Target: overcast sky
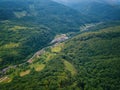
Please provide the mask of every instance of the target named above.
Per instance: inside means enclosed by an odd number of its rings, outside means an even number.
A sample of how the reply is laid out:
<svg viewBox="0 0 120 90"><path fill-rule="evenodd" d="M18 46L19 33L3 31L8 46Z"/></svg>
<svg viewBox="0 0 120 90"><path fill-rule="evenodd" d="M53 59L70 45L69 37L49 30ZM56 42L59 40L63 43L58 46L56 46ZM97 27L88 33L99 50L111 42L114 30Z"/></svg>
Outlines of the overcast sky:
<svg viewBox="0 0 120 90"><path fill-rule="evenodd" d="M120 3L120 0L53 0L55 1L65 3L72 3L82 2L85 1L83 2L88 1L90 2L91 1L106 1L110 3L117 3L115 2L119 3L118 2Z"/></svg>

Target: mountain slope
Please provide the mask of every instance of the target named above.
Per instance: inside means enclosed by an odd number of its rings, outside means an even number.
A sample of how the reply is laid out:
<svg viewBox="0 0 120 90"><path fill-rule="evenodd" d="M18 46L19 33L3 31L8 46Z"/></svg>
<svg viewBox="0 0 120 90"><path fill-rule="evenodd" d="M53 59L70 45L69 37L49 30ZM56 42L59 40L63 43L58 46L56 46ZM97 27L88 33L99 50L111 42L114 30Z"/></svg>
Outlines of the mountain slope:
<svg viewBox="0 0 120 90"><path fill-rule="evenodd" d="M107 21L116 20L120 20L120 2L116 0L117 1L113 0L114 1L108 0L99 0L101 1L97 0L90 0L92 1L87 0L83 1L81 0L76 0L78 1L73 1L63 2L65 1L61 2L61 3L66 5L70 7L75 9L76 10L77 10L84 15L88 15L90 17L94 19L96 19L96 21ZM55 0L58 1L60 0Z"/></svg>
<svg viewBox="0 0 120 90"><path fill-rule="evenodd" d="M38 24L43 24L53 29L53 30L57 30L61 32L61 31L64 32L70 31L68 30L71 28L75 29L72 31L76 30L76 28L82 24L86 23L86 22L88 18L80 14L76 11L69 8L63 5L57 3L50 0L34 0L36 1L28 0L7 0L5 0L0 1L0 10L1 12L0 19L6 20L13 19L11 20L16 20L25 22L29 21L29 23ZM65 29L64 30L64 31L61 30ZM10 7L12 8L9 8Z"/></svg>
<svg viewBox="0 0 120 90"><path fill-rule="evenodd" d="M29 58L28 56L40 49L47 45L51 41L54 36L55 35L51 32L50 28L44 26L32 25L25 25L17 23L16 23L9 21L5 21L0 23L0 69L4 68L5 67L13 64L17 64L23 62L28 58Z"/></svg>
<svg viewBox="0 0 120 90"><path fill-rule="evenodd" d="M20 63L23 62L28 59L30 55L31 55L38 50L49 44L50 42L56 34L60 33L75 32L79 31L79 27L85 23L87 22L87 21L86 17L85 17L74 10L62 5L49 0L5 0L1 0L0 3L0 69L1 69L12 64Z"/></svg>
<svg viewBox="0 0 120 90"><path fill-rule="evenodd" d="M21 77L19 75L14 78L12 82L5 84L1 84L0 87L1 89L6 90L11 90L15 89L19 90L23 89L24 90L29 89L34 90L43 90L50 89L48 90L59 89L67 89L72 90L70 89L87 90L115 90L119 90L120 88L120 71L119 73L120 65L120 45L119 47L120 41L120 26L116 26L114 27L106 28L98 31L88 32L80 34L76 36L62 44L62 51L54 53L58 56L56 56L48 59L46 63L46 58L49 57L49 54L53 54L53 51L51 52L50 49L46 49L51 53L47 53L47 55L40 56L33 64L37 62L37 63L46 65L42 71L36 72L35 69L32 69L30 74L25 76ZM27 68L23 68L27 70L29 69ZM9 89L6 89L6 87L9 87Z"/></svg>
<svg viewBox="0 0 120 90"><path fill-rule="evenodd" d="M111 90L116 89L114 90L120 89L120 81L119 83L120 78L119 77L120 73L119 68L120 70L119 64L120 66L120 45L119 47L120 41L120 26L116 27L113 27L104 29L99 31L93 32L84 33L77 36L71 40L67 42L66 46L63 52L63 58L74 64L75 66L78 71L78 75L76 79L78 80L78 88L79 86L79 85L86 90L93 90L91 89L100 90L104 90L108 89Z"/></svg>

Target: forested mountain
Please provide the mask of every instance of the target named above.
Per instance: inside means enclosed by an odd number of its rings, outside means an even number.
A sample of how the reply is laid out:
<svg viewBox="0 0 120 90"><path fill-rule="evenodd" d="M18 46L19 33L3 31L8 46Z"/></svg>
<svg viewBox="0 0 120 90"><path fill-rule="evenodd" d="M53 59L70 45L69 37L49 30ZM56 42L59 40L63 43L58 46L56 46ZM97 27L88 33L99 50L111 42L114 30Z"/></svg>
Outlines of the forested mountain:
<svg viewBox="0 0 120 90"><path fill-rule="evenodd" d="M73 8L78 11L84 15L86 15L96 20L97 21L107 21L116 20L120 20L120 1L118 0L89 0L91 1L87 0L75 0L77 1L73 0L68 1L64 0L54 0L60 3L65 4L65 5L70 7Z"/></svg>
<svg viewBox="0 0 120 90"><path fill-rule="evenodd" d="M41 24L46 25L46 26L58 31L62 32L66 32L71 30L74 29L73 31L77 29L80 25L85 23L89 21L87 17L85 16L84 16L76 11L65 6L61 4L59 4L50 0L1 0L0 3L0 19L3 20L11 20L23 22L28 22L34 24Z"/></svg>
<svg viewBox="0 0 120 90"><path fill-rule="evenodd" d="M100 30L82 33L65 42L66 43L60 43L54 46L47 49L46 50L41 56L36 59L35 59L34 63L29 66L28 64L22 66L20 72L19 69L21 68L15 68L18 70L12 70L14 74L10 74L11 70L7 75L14 75L14 80L7 84L4 84L6 83L0 84L0 89L4 90L47 90L56 90L60 89L65 90L113 90L119 90L120 88L120 70L119 72L120 66L120 45L119 47L120 41L120 26L114 26L116 27L111 27ZM27 72L29 71L28 75L24 76L26 74L22 74ZM58 49L62 46L62 50ZM35 67L31 69L30 70L31 66ZM22 68L24 71L21 72ZM40 68L39 70L38 72L38 67ZM8 88L6 89L6 87L10 87Z"/></svg>
<svg viewBox="0 0 120 90"><path fill-rule="evenodd" d="M120 29L120 0L58 0L0 0L0 90L120 90Z"/></svg>
<svg viewBox="0 0 120 90"><path fill-rule="evenodd" d="M75 32L79 31L79 27L85 23L89 22L88 21L87 17L80 14L76 11L65 6L54 2L49 0L0 0L0 69L4 67L9 66L9 64L14 64L19 63L25 60L30 55L41 48L47 45L48 45L55 35L59 33L74 32Z"/></svg>

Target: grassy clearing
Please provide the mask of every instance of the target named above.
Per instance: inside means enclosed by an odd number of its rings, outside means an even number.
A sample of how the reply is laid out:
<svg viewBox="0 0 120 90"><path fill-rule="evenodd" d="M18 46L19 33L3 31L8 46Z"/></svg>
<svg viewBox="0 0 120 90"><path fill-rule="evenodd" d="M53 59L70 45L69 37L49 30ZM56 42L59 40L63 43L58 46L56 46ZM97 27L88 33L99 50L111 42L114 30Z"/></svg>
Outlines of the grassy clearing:
<svg viewBox="0 0 120 90"><path fill-rule="evenodd" d="M15 30L13 31L18 30L22 30L27 29L27 27L19 26L15 26L11 28L9 29L11 30Z"/></svg>
<svg viewBox="0 0 120 90"><path fill-rule="evenodd" d="M55 54L48 52L45 53L46 58L45 61L47 62L51 60L53 57L54 59Z"/></svg>
<svg viewBox="0 0 120 90"><path fill-rule="evenodd" d="M68 61L64 60L65 69L71 72L71 74L73 77L76 73L76 70L74 66L69 62Z"/></svg>
<svg viewBox="0 0 120 90"><path fill-rule="evenodd" d="M36 72L37 71L40 71L44 69L45 65L44 64L36 63L35 64L31 64L30 67L30 68L34 68Z"/></svg>
<svg viewBox="0 0 120 90"><path fill-rule="evenodd" d="M55 45L51 48L51 52L56 53L60 52L62 49L62 48L64 45L62 42L61 44L57 44Z"/></svg>
<svg viewBox="0 0 120 90"><path fill-rule="evenodd" d="M0 57L0 62L2 62L2 59Z"/></svg>
<svg viewBox="0 0 120 90"><path fill-rule="evenodd" d="M44 69L45 65L43 64L36 66L35 69L36 71L40 71Z"/></svg>
<svg viewBox="0 0 120 90"><path fill-rule="evenodd" d="M15 43L11 42L7 44L5 44L5 45L0 47L0 49L9 49L17 47L19 47L19 43Z"/></svg>
<svg viewBox="0 0 120 90"><path fill-rule="evenodd" d="M6 76L1 78L0 79L0 83L8 83L12 81L12 79Z"/></svg>
<svg viewBox="0 0 120 90"><path fill-rule="evenodd" d="M29 74L30 72L30 70L26 70L26 71L21 72L20 75L22 77Z"/></svg>

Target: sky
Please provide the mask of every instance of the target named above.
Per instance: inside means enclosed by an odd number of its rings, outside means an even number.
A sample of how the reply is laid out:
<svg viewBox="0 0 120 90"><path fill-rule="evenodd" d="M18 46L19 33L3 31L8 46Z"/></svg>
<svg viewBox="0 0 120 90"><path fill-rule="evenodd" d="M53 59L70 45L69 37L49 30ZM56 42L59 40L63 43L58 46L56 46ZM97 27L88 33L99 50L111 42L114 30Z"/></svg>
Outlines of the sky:
<svg viewBox="0 0 120 90"><path fill-rule="evenodd" d="M118 3L119 2L120 4L120 0L52 0L55 1L63 3L74 3L81 2L90 1L88 2L93 1L105 1L109 3Z"/></svg>

